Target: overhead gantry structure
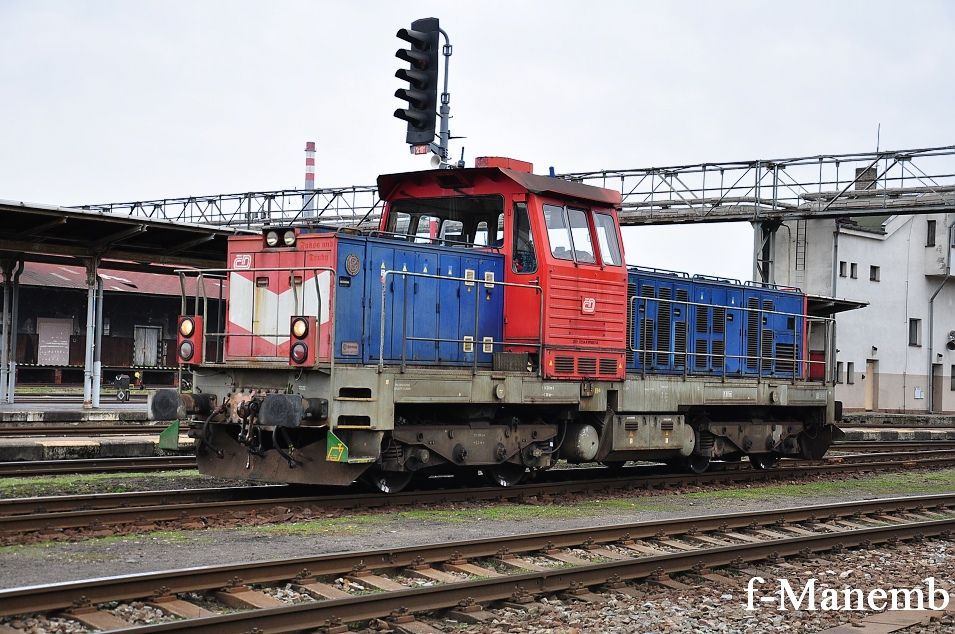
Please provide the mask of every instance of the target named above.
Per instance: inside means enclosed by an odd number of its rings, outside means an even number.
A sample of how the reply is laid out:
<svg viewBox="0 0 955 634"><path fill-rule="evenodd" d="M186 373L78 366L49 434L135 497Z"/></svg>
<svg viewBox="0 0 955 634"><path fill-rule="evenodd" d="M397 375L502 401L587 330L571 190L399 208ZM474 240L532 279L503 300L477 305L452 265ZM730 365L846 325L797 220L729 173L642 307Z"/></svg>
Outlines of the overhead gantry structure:
<svg viewBox="0 0 955 634"><path fill-rule="evenodd" d="M753 224L755 230L753 280L765 283L775 283L775 233L784 221L868 216L946 213L955 211L955 145L931 148L720 163L569 173L563 178L620 190L622 196L621 225L642 225L745 221Z"/></svg>
<svg viewBox="0 0 955 634"><path fill-rule="evenodd" d="M621 224L630 226L714 222L750 222L755 226L754 279L766 283L774 282L774 233L785 220L900 214L925 214L955 211L955 145L928 148L782 158L627 169L610 169L559 174L561 178L619 190L622 195ZM374 227L383 205L375 186L350 186L304 190L277 190L82 206L83 209L133 217L222 226L255 228L272 223L318 222L338 226Z"/></svg>

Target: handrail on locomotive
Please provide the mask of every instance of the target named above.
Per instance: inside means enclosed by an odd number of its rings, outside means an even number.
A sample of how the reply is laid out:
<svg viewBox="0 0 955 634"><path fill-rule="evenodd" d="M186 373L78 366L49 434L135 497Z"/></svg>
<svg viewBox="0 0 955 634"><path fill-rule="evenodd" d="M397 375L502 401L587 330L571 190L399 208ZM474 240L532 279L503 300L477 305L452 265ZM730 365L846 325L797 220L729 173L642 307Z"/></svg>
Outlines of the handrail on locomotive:
<svg viewBox="0 0 955 634"><path fill-rule="evenodd" d="M733 309L757 314L757 341L761 341L765 315L773 315L802 319L807 327L807 340L810 336L809 332L813 324L822 324L824 341L823 348L824 356L823 360L813 359L809 354L797 355L798 347L793 346L793 356L787 359L792 362L794 368L789 379L794 385L798 380L812 380L813 373L809 370L815 365L823 365L823 382L834 384L837 380L831 360L835 355L835 334L836 321L833 317L810 316L798 313L740 306ZM630 329L628 333L628 352L638 354L660 354L687 358L692 357L720 358L721 364L721 377L724 381L727 377L726 359L754 361L758 364L780 360L778 356L761 355L748 355L668 349L635 348L635 329ZM669 305L676 304L688 307L693 306L700 308L722 308L723 305L661 298L634 296L630 298L630 315L637 315L640 310L636 304L654 302L660 305ZM689 363L685 359L682 365L684 377L692 374ZM791 331L795 337L799 334L795 320ZM645 364L641 368L641 374L645 377L647 370ZM757 383L763 379L762 374L756 374ZM805 366L805 372L799 372L794 369ZM774 377L774 381L779 381L778 377ZM802 347L805 353L807 347Z"/></svg>

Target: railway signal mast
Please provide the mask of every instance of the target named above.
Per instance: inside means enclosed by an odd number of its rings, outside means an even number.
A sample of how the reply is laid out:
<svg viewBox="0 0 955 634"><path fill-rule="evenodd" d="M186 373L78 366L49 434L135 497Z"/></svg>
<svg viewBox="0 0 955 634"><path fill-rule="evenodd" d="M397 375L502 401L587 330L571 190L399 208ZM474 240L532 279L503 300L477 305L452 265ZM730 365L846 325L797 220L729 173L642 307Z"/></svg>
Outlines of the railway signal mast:
<svg viewBox="0 0 955 634"><path fill-rule="evenodd" d="M435 167L449 167L449 129L450 97L448 90L448 68L452 49L447 33L440 28L438 18L424 18L413 21L410 28L399 29L396 36L410 44L410 48L399 49L395 56L410 64L410 68L400 68L394 76L409 83L409 87L396 89L395 96L408 103L407 107L395 109L394 116L407 122L406 142L410 145L411 153L417 155L433 153L432 162ZM443 36L445 42L440 52L445 58L444 66L443 89L438 107L438 65L439 39ZM440 127L438 131L438 142L435 143L436 117L440 117Z"/></svg>

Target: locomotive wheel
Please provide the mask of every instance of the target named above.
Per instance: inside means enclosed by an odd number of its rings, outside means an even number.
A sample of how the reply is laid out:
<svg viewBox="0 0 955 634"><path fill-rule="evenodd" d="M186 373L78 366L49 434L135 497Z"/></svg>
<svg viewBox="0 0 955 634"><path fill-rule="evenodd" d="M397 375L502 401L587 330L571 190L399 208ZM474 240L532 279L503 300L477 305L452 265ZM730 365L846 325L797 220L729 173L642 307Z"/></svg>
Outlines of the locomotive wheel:
<svg viewBox="0 0 955 634"><path fill-rule="evenodd" d="M609 470L611 474L616 475L620 475L625 472L625 466L627 463L627 461L606 461L601 463Z"/></svg>
<svg viewBox="0 0 955 634"><path fill-rule="evenodd" d="M772 454L749 454L749 460L753 468L759 470L764 470L776 467L780 461L780 457Z"/></svg>
<svg viewBox="0 0 955 634"><path fill-rule="evenodd" d="M701 474L705 472L710 468L711 460L709 457L700 455L692 455L683 459L682 464L683 468L695 474Z"/></svg>
<svg viewBox="0 0 955 634"><path fill-rule="evenodd" d="M481 470L487 480L494 486L507 487L514 486L521 483L527 475L526 468L522 465L511 463L502 463L494 466L482 467Z"/></svg>
<svg viewBox="0 0 955 634"><path fill-rule="evenodd" d="M362 475L362 479L368 484L377 490L385 494L398 493L405 489L410 483L414 475L413 472L405 472L385 471L373 468Z"/></svg>

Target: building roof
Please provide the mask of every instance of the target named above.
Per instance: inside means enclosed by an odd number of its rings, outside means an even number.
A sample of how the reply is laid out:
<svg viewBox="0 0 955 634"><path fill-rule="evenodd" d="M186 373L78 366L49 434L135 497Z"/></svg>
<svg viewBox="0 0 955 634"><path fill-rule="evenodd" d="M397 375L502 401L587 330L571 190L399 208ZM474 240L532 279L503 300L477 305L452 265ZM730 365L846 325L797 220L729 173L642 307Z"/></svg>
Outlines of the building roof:
<svg viewBox="0 0 955 634"><path fill-rule="evenodd" d="M4 223L0 241L0 256L31 258L35 255L123 260L129 263L157 264L214 268L223 266L226 258L228 237L247 230L175 222L148 218L124 216L102 212L0 200Z"/></svg>
<svg viewBox="0 0 955 634"><path fill-rule="evenodd" d="M100 270L99 275L103 280L105 292L112 292L180 297L181 293L179 275L125 271L110 271ZM87 289L85 267L45 263L28 261L24 263L24 269L20 279L20 284L25 286L83 290ZM218 298L218 281L213 279L205 279L206 296L210 298ZM196 289L194 276L187 281L187 290L191 295Z"/></svg>

